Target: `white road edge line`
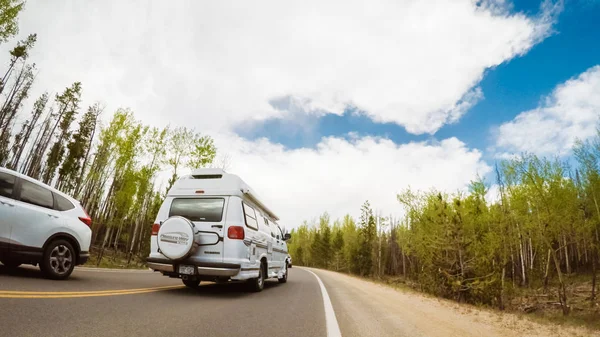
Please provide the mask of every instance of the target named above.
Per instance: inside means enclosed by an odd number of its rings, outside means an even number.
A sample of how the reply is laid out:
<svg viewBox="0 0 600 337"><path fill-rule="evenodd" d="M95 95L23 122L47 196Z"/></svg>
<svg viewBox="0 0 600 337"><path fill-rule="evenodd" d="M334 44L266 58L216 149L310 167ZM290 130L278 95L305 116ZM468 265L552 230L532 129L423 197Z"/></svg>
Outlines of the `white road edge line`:
<svg viewBox="0 0 600 337"><path fill-rule="evenodd" d="M317 274L305 268L300 268L307 271L315 276L319 284L321 291L323 299L325 312L327 335L329 337L342 337L341 332L335 314L332 304L326 289L323 283Z"/></svg>

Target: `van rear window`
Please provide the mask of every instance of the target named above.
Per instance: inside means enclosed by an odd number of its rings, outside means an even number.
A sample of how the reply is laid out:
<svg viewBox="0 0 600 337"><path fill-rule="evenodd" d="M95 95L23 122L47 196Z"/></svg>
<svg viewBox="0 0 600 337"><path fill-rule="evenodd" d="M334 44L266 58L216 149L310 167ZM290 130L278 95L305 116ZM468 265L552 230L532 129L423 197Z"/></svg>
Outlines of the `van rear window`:
<svg viewBox="0 0 600 337"><path fill-rule="evenodd" d="M191 221L202 222L220 222L222 219L224 204L224 198L177 198L172 201L169 216L183 216Z"/></svg>

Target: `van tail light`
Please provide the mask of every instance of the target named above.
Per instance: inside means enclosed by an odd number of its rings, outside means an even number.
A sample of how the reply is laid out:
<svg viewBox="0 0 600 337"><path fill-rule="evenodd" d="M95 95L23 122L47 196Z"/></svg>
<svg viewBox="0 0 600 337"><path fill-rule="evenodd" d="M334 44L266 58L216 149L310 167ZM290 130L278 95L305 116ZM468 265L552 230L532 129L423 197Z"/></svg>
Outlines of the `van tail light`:
<svg viewBox="0 0 600 337"><path fill-rule="evenodd" d="M152 225L152 229L151 234L153 236L158 235L159 230L160 226L160 224L156 224L156 223Z"/></svg>
<svg viewBox="0 0 600 337"><path fill-rule="evenodd" d="M240 226L230 226L228 229L228 237L229 239L242 240L246 237L245 236L244 228Z"/></svg>
<svg viewBox="0 0 600 337"><path fill-rule="evenodd" d="M85 209L82 208L84 212L85 216L81 217L78 217L80 221L81 221L87 225L87 226L91 228L92 226L92 220L91 218Z"/></svg>

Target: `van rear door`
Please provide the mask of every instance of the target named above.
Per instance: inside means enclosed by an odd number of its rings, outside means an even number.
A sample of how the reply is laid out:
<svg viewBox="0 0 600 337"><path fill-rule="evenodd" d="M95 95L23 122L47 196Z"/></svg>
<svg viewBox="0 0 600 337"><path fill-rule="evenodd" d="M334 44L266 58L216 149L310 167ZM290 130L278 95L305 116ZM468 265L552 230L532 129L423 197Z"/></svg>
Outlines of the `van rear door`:
<svg viewBox="0 0 600 337"><path fill-rule="evenodd" d="M228 200L228 197L218 196L194 197L174 197L169 211L169 216L182 216L192 221L195 226L195 241L200 245L192 257L198 258L203 262L223 262L223 241L225 217Z"/></svg>

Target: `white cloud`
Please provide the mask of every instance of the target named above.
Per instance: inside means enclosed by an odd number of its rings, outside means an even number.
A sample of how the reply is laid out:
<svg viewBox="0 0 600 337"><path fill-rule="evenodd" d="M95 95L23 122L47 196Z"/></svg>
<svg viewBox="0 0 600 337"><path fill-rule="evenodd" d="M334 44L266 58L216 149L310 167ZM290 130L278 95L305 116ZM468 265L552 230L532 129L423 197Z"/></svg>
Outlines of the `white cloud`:
<svg viewBox="0 0 600 337"><path fill-rule="evenodd" d="M500 188L499 184L493 183L495 184L492 184L487 187L488 189L485 196L485 199L488 204L492 204L497 203L501 201Z"/></svg>
<svg viewBox="0 0 600 337"><path fill-rule="evenodd" d="M598 119L600 115L600 65L591 68L578 76L558 85L550 95L544 99L542 104L536 109L520 113L512 121L502 124L496 131L496 146L500 157L511 157L514 153L529 152L541 155L565 155L569 153L577 138L585 140L595 135Z"/></svg>
<svg viewBox="0 0 600 337"><path fill-rule="evenodd" d="M287 149L278 144L274 144L265 139L250 141L231 134L216 134L214 139L220 152L230 155L231 165L227 171L238 175L254 188L265 201L281 218L281 224L289 228L296 227L304 220L310 220L327 210L334 219L348 213L357 217L363 202L367 200L384 215L398 215L402 213L400 205L396 200L396 194L407 187L420 190L428 190L433 187L446 192L464 191L469 183L478 174L485 175L492 169L482 160L480 151L469 149L456 138L449 138L437 143L420 142L398 145L387 139L367 137L355 137L350 140L332 137L324 138L315 149Z"/></svg>
<svg viewBox="0 0 600 337"><path fill-rule="evenodd" d="M268 103L282 97L295 97L307 111L340 114L348 104L358 107L378 122L394 122L404 126L412 133L434 132L445 124L454 122L483 95L477 86L485 70L526 52L550 32L553 17L561 7L547 2L538 18L510 13L510 2L497 0L363 1L356 0L283 2L275 0L257 2L223 1L179 1L176 6L172 2L139 0L117 1L95 1L58 0L29 2L20 20L22 36L37 31L38 43L30 57L41 70L35 87L38 94L45 90L59 91L74 81L82 81L86 103L99 100L107 103L107 110L111 111L120 106L130 107L152 124L168 123L194 125L203 129L226 129L247 119L263 119L284 114Z"/></svg>

